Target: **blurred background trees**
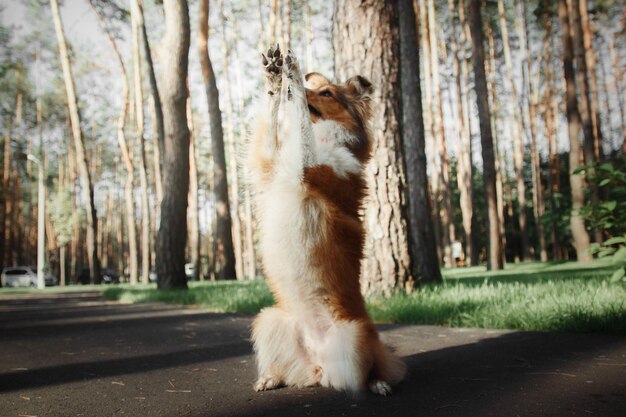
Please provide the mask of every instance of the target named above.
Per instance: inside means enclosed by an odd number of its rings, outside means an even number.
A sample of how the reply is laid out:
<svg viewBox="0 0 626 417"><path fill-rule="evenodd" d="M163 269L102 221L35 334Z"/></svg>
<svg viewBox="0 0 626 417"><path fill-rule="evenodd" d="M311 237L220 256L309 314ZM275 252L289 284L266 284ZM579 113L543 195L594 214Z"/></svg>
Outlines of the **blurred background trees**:
<svg viewBox="0 0 626 417"><path fill-rule="evenodd" d="M44 163L47 195L46 254L48 268L67 283L100 281L99 267L115 270L133 284L158 277L160 287L184 287L187 279L251 279L263 274L256 252L255 220L243 154L261 80L258 52L274 41L295 51L304 67L341 81L359 73L372 81L375 87L374 154L366 173L370 192L363 214L368 233L362 285L366 292L386 292L440 279L437 268L484 264L495 270L506 263L534 260L590 259L589 247L625 233L623 210L626 122L623 78L626 56L626 11L623 2L612 0L422 0L387 2L284 0L128 0L0 1L0 104L1 116L0 265L35 264L37 235L37 170L25 157L30 153Z"/></svg>

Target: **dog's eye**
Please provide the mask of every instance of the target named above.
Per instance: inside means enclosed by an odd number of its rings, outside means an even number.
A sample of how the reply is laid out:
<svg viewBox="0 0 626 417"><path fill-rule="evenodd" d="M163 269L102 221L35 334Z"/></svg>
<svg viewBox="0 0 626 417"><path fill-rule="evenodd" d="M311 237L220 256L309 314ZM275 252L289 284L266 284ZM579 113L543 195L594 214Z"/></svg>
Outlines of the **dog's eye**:
<svg viewBox="0 0 626 417"><path fill-rule="evenodd" d="M332 97L332 93L328 90L321 92L320 95L326 97Z"/></svg>

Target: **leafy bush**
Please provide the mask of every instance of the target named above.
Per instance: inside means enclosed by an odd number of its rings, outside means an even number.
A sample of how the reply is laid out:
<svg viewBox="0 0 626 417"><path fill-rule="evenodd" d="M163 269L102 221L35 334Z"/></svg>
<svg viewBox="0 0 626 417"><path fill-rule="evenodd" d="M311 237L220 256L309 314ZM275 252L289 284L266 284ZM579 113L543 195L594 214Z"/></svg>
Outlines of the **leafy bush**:
<svg viewBox="0 0 626 417"><path fill-rule="evenodd" d="M614 167L611 163L604 163L593 166L584 166L578 169L576 173L584 173L589 183L596 184L598 188L605 197L604 201L594 203L590 202L581 210L581 214L589 223L592 227L601 229L613 236L601 244L593 243L589 251L599 257L612 256L613 262L618 268L611 277L611 281L616 282L624 280L626 275L626 172L622 169Z"/></svg>

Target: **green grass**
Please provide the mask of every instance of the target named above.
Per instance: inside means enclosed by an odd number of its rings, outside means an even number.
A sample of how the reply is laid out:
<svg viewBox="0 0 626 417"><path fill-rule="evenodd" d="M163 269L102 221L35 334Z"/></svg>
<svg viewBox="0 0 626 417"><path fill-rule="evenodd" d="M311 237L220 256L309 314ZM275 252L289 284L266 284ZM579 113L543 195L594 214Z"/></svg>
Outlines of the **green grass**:
<svg viewBox="0 0 626 417"><path fill-rule="evenodd" d="M509 265L502 271L489 272L483 267L448 269L443 271L444 283L422 287L409 294L401 292L389 298L373 297L368 300L368 308L373 319L378 322L439 325L454 327L468 327L595 333L626 334L626 287L625 283L611 283L609 279L615 267L606 259L589 264L538 262ZM254 313L274 302L264 280L242 282L191 282L189 290L158 291L154 285L132 287L128 285L101 287L105 296L124 302L163 302L181 305L193 305L213 312Z"/></svg>
<svg viewBox="0 0 626 417"><path fill-rule="evenodd" d="M409 294L397 294L389 299L375 298L369 300L369 312L376 321L419 324L434 324L455 327L468 327L514 329L540 331L592 332L615 334L626 334L626 288L623 283L611 283L609 279L614 268L609 261L605 260L586 265L574 263L526 263L507 266L504 271L489 272L480 267L444 270L444 284L427 286Z"/></svg>
<svg viewBox="0 0 626 417"><path fill-rule="evenodd" d="M261 280L249 281L190 282L188 290L157 290L155 284L143 286L135 286L123 285L106 288L103 293L106 297L129 303L154 302L162 302L180 305L193 305L213 312L236 313L256 313L262 308L273 304L273 298L265 282Z"/></svg>

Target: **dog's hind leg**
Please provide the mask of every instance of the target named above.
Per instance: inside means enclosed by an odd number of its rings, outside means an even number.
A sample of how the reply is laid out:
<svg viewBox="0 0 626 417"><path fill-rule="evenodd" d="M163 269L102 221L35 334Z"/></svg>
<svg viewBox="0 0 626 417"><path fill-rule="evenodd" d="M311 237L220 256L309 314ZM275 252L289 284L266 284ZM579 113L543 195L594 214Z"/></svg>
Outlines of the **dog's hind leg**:
<svg viewBox="0 0 626 417"><path fill-rule="evenodd" d="M269 390L285 385L302 387L307 386L317 385L321 378L321 368L312 363L309 353L303 344L301 331L299 327L299 323L280 308L264 308L254 321L252 336L256 355L259 378L254 387L257 391Z"/></svg>

